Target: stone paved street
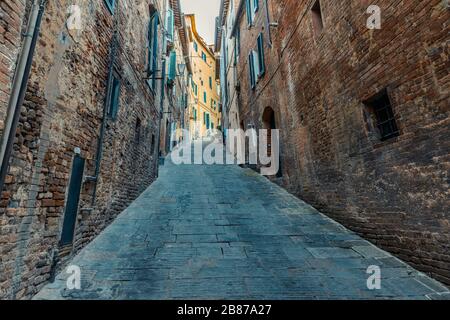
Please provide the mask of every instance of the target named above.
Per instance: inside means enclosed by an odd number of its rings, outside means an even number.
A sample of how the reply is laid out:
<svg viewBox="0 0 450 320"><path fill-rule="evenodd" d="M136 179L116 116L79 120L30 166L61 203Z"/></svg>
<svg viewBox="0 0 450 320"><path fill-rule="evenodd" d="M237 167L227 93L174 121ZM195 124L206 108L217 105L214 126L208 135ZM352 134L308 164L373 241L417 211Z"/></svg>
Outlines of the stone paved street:
<svg viewBox="0 0 450 320"><path fill-rule="evenodd" d="M72 260L72 264L80 266L82 274L82 290L66 290L66 272L61 273L55 282L46 286L34 299L290 299L370 299L374 298L435 299L449 297L446 288L359 237L253 171L236 166L176 165L166 162L158 180L146 191L101 234ZM368 276L366 269L372 265L381 266L381 290L368 290L366 283Z"/></svg>

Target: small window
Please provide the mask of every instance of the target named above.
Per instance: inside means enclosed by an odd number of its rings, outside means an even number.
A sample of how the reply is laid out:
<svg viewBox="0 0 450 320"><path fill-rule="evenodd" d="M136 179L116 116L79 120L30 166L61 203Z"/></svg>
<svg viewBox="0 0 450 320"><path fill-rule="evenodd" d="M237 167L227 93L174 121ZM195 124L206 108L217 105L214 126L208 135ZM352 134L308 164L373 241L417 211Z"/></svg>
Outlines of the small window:
<svg viewBox="0 0 450 320"><path fill-rule="evenodd" d="M209 129L210 129L210 114L208 113L206 113L206 128Z"/></svg>
<svg viewBox="0 0 450 320"><path fill-rule="evenodd" d="M383 90L382 92L376 95L370 99L364 102L369 111L372 116L373 122L376 126L378 130L381 142L399 135L399 131L392 108L392 107L387 91Z"/></svg>
<svg viewBox="0 0 450 320"><path fill-rule="evenodd" d="M205 53L203 51L202 54L202 60L206 62L207 62L207 57Z"/></svg>
<svg viewBox="0 0 450 320"><path fill-rule="evenodd" d="M109 116L114 120L117 118L118 108L119 110L120 94L120 80L115 76L113 76L112 88L111 93L108 111Z"/></svg>
<svg viewBox="0 0 450 320"><path fill-rule="evenodd" d="M209 77L209 86L211 90L213 88L212 77Z"/></svg>
<svg viewBox="0 0 450 320"><path fill-rule="evenodd" d="M194 49L197 53L198 51L198 44L194 41L193 43Z"/></svg>
<svg viewBox="0 0 450 320"><path fill-rule="evenodd" d="M140 143L141 135L141 120L138 118L137 117L135 129L135 133L134 140L136 144L138 144Z"/></svg>
<svg viewBox="0 0 450 320"><path fill-rule="evenodd" d="M117 1L113 0L104 0L111 14L114 14L115 6L115 2Z"/></svg>
<svg viewBox="0 0 450 320"><path fill-rule="evenodd" d="M320 0L317 0L311 9L312 13L313 25L314 31L316 36L320 35L324 27L322 14Z"/></svg>
<svg viewBox="0 0 450 320"><path fill-rule="evenodd" d="M152 134L151 141L151 154L153 154L155 150L155 136L156 135Z"/></svg>
<svg viewBox="0 0 450 320"><path fill-rule="evenodd" d="M207 94L205 90L204 95L204 102L206 105L207 101Z"/></svg>
<svg viewBox="0 0 450 320"><path fill-rule="evenodd" d="M253 89L255 88L256 82L255 73L254 56L253 51L251 51L249 55L248 63L249 65L249 77L252 90Z"/></svg>

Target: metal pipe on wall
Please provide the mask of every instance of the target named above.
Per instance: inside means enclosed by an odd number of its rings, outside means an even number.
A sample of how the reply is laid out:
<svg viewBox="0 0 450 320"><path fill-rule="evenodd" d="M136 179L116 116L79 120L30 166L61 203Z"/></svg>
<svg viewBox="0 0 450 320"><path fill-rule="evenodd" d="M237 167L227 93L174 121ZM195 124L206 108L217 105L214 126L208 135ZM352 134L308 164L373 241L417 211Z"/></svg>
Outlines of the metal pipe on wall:
<svg viewBox="0 0 450 320"><path fill-rule="evenodd" d="M15 138L16 131L19 123L20 112L25 96L35 50L42 20L47 0L35 0L33 3L21 52L18 61L14 77L10 98L8 104L7 116L4 129L1 140L0 151L1 168L0 171L0 191L3 190L4 183L9 169L9 161L11 156Z"/></svg>

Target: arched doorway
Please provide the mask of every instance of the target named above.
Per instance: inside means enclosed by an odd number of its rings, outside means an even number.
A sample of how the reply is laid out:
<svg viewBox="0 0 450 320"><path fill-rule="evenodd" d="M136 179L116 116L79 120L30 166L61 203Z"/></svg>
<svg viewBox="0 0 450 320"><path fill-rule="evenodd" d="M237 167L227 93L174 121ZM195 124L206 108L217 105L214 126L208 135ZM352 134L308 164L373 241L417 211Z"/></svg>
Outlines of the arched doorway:
<svg viewBox="0 0 450 320"><path fill-rule="evenodd" d="M268 157L272 156L272 130L276 129L275 115L273 109L270 107L266 107L263 113L262 119L263 129L264 129L268 130L267 143L268 143L267 147Z"/></svg>
<svg viewBox="0 0 450 320"><path fill-rule="evenodd" d="M262 127L267 130L267 155L271 158L273 153L272 136L272 130L278 129L277 128L276 123L275 114L274 110L270 107L266 107L264 110L262 117ZM276 175L277 178L282 177L281 160L282 159L278 159L280 160L279 167L279 169ZM279 151L278 154L280 158L281 156L280 152Z"/></svg>

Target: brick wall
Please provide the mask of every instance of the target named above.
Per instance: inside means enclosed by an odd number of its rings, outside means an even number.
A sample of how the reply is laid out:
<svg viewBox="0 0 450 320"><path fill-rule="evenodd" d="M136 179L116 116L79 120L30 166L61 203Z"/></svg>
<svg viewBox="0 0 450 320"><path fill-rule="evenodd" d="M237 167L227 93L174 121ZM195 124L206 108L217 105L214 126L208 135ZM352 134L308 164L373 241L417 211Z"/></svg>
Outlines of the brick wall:
<svg viewBox="0 0 450 320"><path fill-rule="evenodd" d="M82 30L67 30L67 9L72 1L48 1L21 116L9 173L2 196L0 214L0 298L30 298L69 257L79 251L103 229L155 179L157 167L157 148L151 142L157 140L159 92L154 96L144 81L147 59L147 32L149 17L148 1L119 0L115 15L111 15L103 1L89 1L81 4ZM101 164L95 201L92 205L95 182L83 182L73 245L60 249L59 243L75 148L80 148L82 157L86 159L84 175L95 176L95 162L106 93L110 50L114 18L119 20L118 50L115 66L121 81L120 105L116 121L108 117L106 122ZM5 56L5 49L13 45L17 48L20 38L17 33L23 20L14 12L22 12L23 1L5 0L0 5L3 15L0 25L0 81L9 83L16 54ZM1 116L4 121L4 94L0 100ZM5 20L5 12L7 18L14 16L14 24Z"/></svg>
<svg viewBox="0 0 450 320"><path fill-rule="evenodd" d="M0 3L0 135L3 131L5 118L14 73L15 65L21 43L21 30L24 23L25 11L25 1L9 0L5 0Z"/></svg>
<svg viewBox="0 0 450 320"><path fill-rule="evenodd" d="M449 97L450 80L448 39L450 11L442 0L410 1L373 0L331 1L321 0L324 29L319 35L314 32L311 8L314 1L304 0L269 1L270 20L279 22L278 27L271 27L273 44L269 47L269 37L263 0L253 26L248 29L245 13L241 20L241 56L239 72L242 91L240 95L240 116L245 125L252 124L261 129L263 109L270 106L275 111L276 125L281 131L281 161L283 177L279 182L293 193L308 201L341 223L421 270L450 285L450 223L449 170L450 166ZM386 88L389 93L400 136L381 142L370 120L371 115L363 102ZM256 38L260 31L264 33L267 72L252 91L249 85L247 58L250 48L256 48ZM379 5L382 13L382 27L379 31L366 28L366 9L371 4Z"/></svg>

